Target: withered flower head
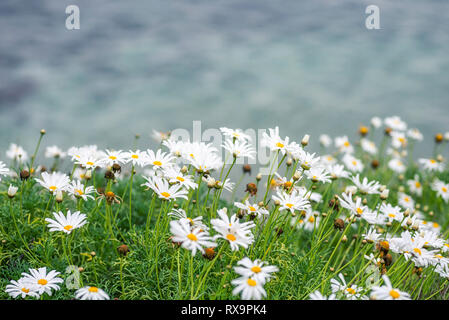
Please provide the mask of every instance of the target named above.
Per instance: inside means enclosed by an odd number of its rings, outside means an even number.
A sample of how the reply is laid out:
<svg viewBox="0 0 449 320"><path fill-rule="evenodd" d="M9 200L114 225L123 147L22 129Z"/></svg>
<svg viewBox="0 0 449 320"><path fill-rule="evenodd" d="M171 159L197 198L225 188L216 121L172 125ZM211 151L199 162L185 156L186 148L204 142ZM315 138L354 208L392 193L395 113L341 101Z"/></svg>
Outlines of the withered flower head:
<svg viewBox="0 0 449 320"><path fill-rule="evenodd" d="M129 252L130 251L128 246L125 244L121 244L123 245L120 245L117 249L119 253L120 254L124 256L126 256Z"/></svg>
<svg viewBox="0 0 449 320"><path fill-rule="evenodd" d="M20 172L20 176L21 180L27 180L30 176L30 175L29 171L25 170L23 170Z"/></svg>
<svg viewBox="0 0 449 320"><path fill-rule="evenodd" d="M245 164L244 166L243 164L242 170L243 168L243 173L249 173L247 174L251 175L251 166L249 164Z"/></svg>
<svg viewBox="0 0 449 320"><path fill-rule="evenodd" d="M257 193L257 188L256 184L252 183L248 183L246 187L246 188L245 192L249 192L251 196L255 196Z"/></svg>
<svg viewBox="0 0 449 320"><path fill-rule="evenodd" d="M334 227L335 229L339 229L341 231L344 229L345 225L344 221L341 219L339 218L334 220Z"/></svg>

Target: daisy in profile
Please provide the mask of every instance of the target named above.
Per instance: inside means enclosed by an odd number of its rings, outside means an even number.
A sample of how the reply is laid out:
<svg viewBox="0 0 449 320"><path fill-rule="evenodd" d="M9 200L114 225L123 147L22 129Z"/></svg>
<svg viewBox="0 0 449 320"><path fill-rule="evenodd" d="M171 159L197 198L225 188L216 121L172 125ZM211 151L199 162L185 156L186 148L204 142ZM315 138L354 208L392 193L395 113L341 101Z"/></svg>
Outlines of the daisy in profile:
<svg viewBox="0 0 449 320"><path fill-rule="evenodd" d="M87 286L77 290L75 293L75 298L81 300L110 300L108 294L101 289L97 287L91 286Z"/></svg>
<svg viewBox="0 0 449 320"><path fill-rule="evenodd" d="M9 148L6 152L6 156L10 159L14 160L15 161L24 162L28 160L28 155L26 151L20 146L16 144L12 143Z"/></svg>
<svg viewBox="0 0 449 320"><path fill-rule="evenodd" d="M371 297L372 299L377 300L410 300L410 296L408 293L398 290L400 289L393 288L391 283L387 275L383 275L382 278L384 282L384 286L376 286L372 288Z"/></svg>
<svg viewBox="0 0 449 320"><path fill-rule="evenodd" d="M148 181L141 186L146 186L153 190L153 191L157 193L160 199L168 200L182 198L187 199L187 190L183 189L181 185L175 184L177 185L169 185L169 182L165 179L155 176L148 177L143 177Z"/></svg>
<svg viewBox="0 0 449 320"><path fill-rule="evenodd" d="M67 187L67 191L69 195L73 196L78 199L82 199L85 201L92 199L93 201L94 197L90 194L92 194L96 192L96 190L94 186L86 186L82 184L80 180L73 180Z"/></svg>
<svg viewBox="0 0 449 320"><path fill-rule="evenodd" d="M366 152L372 155L376 155L378 151L376 144L374 142L367 139L361 139L361 141L360 141L362 149Z"/></svg>
<svg viewBox="0 0 449 320"><path fill-rule="evenodd" d="M149 165L153 166L153 169L157 170L158 169L162 169L167 168L173 166L174 156L168 153L162 152L161 148L157 150L156 153L152 150L148 149L147 152L147 161Z"/></svg>
<svg viewBox="0 0 449 320"><path fill-rule="evenodd" d="M423 190L422 183L421 183L418 175L415 175L413 179L407 181L407 184L409 188L410 192L420 197L422 196Z"/></svg>
<svg viewBox="0 0 449 320"><path fill-rule="evenodd" d="M254 240L254 237L251 232L251 228L255 227L255 225L252 221L248 222L240 223L236 215L232 215L230 219L228 216L226 210L222 209L217 211L220 219L212 219L211 223L215 231L220 233L214 236L214 240L221 238L229 242L232 251L238 250L240 245L241 246L246 249Z"/></svg>
<svg viewBox="0 0 449 320"><path fill-rule="evenodd" d="M121 150L116 150L118 151L113 150L109 150L107 149L103 156L99 158L99 162L100 162L102 167L110 167L114 165L115 164L122 164L126 163L126 154Z"/></svg>
<svg viewBox="0 0 449 320"><path fill-rule="evenodd" d="M220 130L225 137L229 138L233 141L251 141L252 139L250 135L246 134L240 129L232 129L224 127L221 127Z"/></svg>
<svg viewBox="0 0 449 320"><path fill-rule="evenodd" d="M51 232L56 231L61 231L67 234L69 234L74 230L81 227L87 223L85 214L81 214L78 210L72 214L68 209L66 217L61 211L58 213L54 212L53 215L55 220L48 218L44 219L49 223L49 227Z"/></svg>
<svg viewBox="0 0 449 320"><path fill-rule="evenodd" d="M37 179L34 179L43 187L49 190L52 194L56 194L57 191L66 191L68 187L69 183L69 177L65 174L57 172L54 172L50 174L47 172L43 172L41 176L43 180L35 178Z"/></svg>
<svg viewBox="0 0 449 320"><path fill-rule="evenodd" d="M411 139L417 141L421 141L423 140L423 136L421 132L418 129L414 128L407 131L407 136Z"/></svg>
<svg viewBox="0 0 449 320"><path fill-rule="evenodd" d="M360 197L356 197L356 201L354 202L352 198L352 194L351 193L347 194L346 193L342 193L342 197L338 197L339 200L342 207L347 209L353 214L354 214L359 217L364 215L365 214L370 214L369 209L367 206L363 205L362 200Z"/></svg>
<svg viewBox="0 0 449 320"><path fill-rule="evenodd" d="M349 178L350 174L348 171L346 171L344 166L339 164L336 164L328 166L327 165L327 169L331 177L331 179L348 178Z"/></svg>
<svg viewBox="0 0 449 320"><path fill-rule="evenodd" d="M398 201L399 205L406 209L409 209L413 211L415 207L415 202L412 197L404 193L400 192L398 194Z"/></svg>
<svg viewBox="0 0 449 320"><path fill-rule="evenodd" d="M148 163L148 156L146 152L138 150L134 151L129 150L131 151L125 153L124 155L124 159L125 159L127 163L131 162L133 166L138 166L143 167L147 165Z"/></svg>
<svg viewBox="0 0 449 320"><path fill-rule="evenodd" d="M444 164L434 159L428 159L422 158L418 160L418 162L424 170L431 172L442 172L444 169Z"/></svg>
<svg viewBox="0 0 449 320"><path fill-rule="evenodd" d="M196 252L199 251L204 254L204 250L203 247L215 247L218 245L212 241L212 239L207 232L198 227L192 228L191 224L185 220L175 220L170 222L170 231L173 235L173 242L181 243L181 246L186 249L192 251L192 255L195 256Z"/></svg>
<svg viewBox="0 0 449 320"><path fill-rule="evenodd" d="M279 210L289 210L293 214L295 210L300 211L305 210L310 207L310 202L304 196L300 195L296 189L295 189L290 193L285 192L278 189L277 194L272 196L273 201L278 201L280 206Z"/></svg>
<svg viewBox="0 0 449 320"><path fill-rule="evenodd" d="M36 290L35 286L32 286L28 281L28 283L22 278L18 280L17 281L13 280L6 286L5 291L7 293L13 298L18 298L16 297L21 296L21 298L25 298L28 296L35 298L39 298L40 296L38 292Z"/></svg>
<svg viewBox="0 0 449 320"><path fill-rule="evenodd" d="M325 134L321 134L319 138L319 141L322 146L326 148L330 147L332 143L332 140L329 135Z"/></svg>
<svg viewBox="0 0 449 320"><path fill-rule="evenodd" d="M58 284L63 282L63 279L56 277L61 273L54 270L51 270L48 274L46 267L36 269L29 269L30 274L26 273L22 273L23 278L22 279L25 284L30 286L40 295L46 292L50 297L52 294L52 290L59 290L60 288Z"/></svg>
<svg viewBox="0 0 449 320"><path fill-rule="evenodd" d="M360 176L358 173L357 175L352 177L351 180L358 189L360 193L364 195L369 194L380 194L379 190L381 186L379 182L375 181L374 180L370 182L367 177L364 177L362 181L360 178Z"/></svg>
<svg viewBox="0 0 449 320"><path fill-rule="evenodd" d="M182 157L190 164L195 167L198 172L206 172L218 169L222 167L223 163L218 155L218 150L210 144L207 144L203 142L195 142L193 143L186 144Z"/></svg>
<svg viewBox="0 0 449 320"><path fill-rule="evenodd" d="M316 292L310 293L309 298L311 300L337 300L335 294L331 294L331 295L327 297L322 294L319 290L314 291Z"/></svg>
<svg viewBox="0 0 449 320"><path fill-rule="evenodd" d="M236 286L231 294L236 295L240 293L243 300L260 300L267 295L262 283L252 278L242 277L230 281L232 284Z"/></svg>
<svg viewBox="0 0 449 320"><path fill-rule="evenodd" d="M6 176L9 175L9 171L10 171L2 161L0 161L0 182L2 177L2 176Z"/></svg>
<svg viewBox="0 0 449 320"><path fill-rule="evenodd" d="M320 166L321 159L320 157L316 157L315 153L312 154L305 151L302 148L298 148L297 151L292 153L292 155L293 159L298 161L300 165L303 170L309 170L314 167L316 166Z"/></svg>
<svg viewBox="0 0 449 320"><path fill-rule="evenodd" d="M381 234L378 233L375 229L376 228L371 227L370 228L366 233L362 234L363 240L364 238L367 242L372 243L377 242L380 238Z"/></svg>
<svg viewBox="0 0 449 320"><path fill-rule="evenodd" d="M66 157L66 153L57 146L55 144L54 146L50 146L46 148L45 153L45 157L48 158L59 158L61 159Z"/></svg>
<svg viewBox="0 0 449 320"><path fill-rule="evenodd" d="M339 151L340 153L351 154L354 152L354 148L353 147L349 141L347 136L344 136L340 137L336 137L335 140L335 146Z"/></svg>
<svg viewBox="0 0 449 320"><path fill-rule="evenodd" d="M235 202L234 205L240 209L247 211L248 214L258 216L256 217L261 217L269 214L269 211L264 207L257 204L250 204L248 200L246 200L244 204L239 202Z"/></svg>
<svg viewBox="0 0 449 320"><path fill-rule="evenodd" d="M181 157L186 147L186 143L183 141L169 139L163 141L162 144L163 145L168 148L168 149L170 153L171 154L176 157Z"/></svg>
<svg viewBox="0 0 449 320"><path fill-rule="evenodd" d="M196 189L199 185L193 180L193 176L183 174L179 168L180 167L174 166L172 167L168 167L164 169L163 174L164 177L167 178L170 184L178 184L186 188L187 189Z"/></svg>
<svg viewBox="0 0 449 320"><path fill-rule="evenodd" d="M345 154L345 155L342 160L347 169L353 172L359 172L363 171L364 167L364 166L361 160L358 159L349 154Z"/></svg>
<svg viewBox="0 0 449 320"><path fill-rule="evenodd" d="M230 140L226 140L222 146L225 150L226 150L235 158L247 158L254 159L254 156L256 153L255 149L246 141L242 141L236 140L235 142Z"/></svg>
<svg viewBox="0 0 449 320"><path fill-rule="evenodd" d="M266 265L266 262L261 261L257 259L253 261L246 257L236 263L238 266L234 267L235 272L240 275L244 277L251 278L262 284L266 283L272 277L271 273L277 272L278 268L275 266Z"/></svg>
<svg viewBox="0 0 449 320"><path fill-rule="evenodd" d="M151 136L155 142L160 143L164 141L169 139L171 134L171 132L166 132L158 131L154 129L153 128Z"/></svg>
<svg viewBox="0 0 449 320"><path fill-rule="evenodd" d="M98 167L102 167L103 166L103 162L101 162L99 158L94 154L82 154L80 157L75 160L75 164L77 164L86 169L94 169Z"/></svg>

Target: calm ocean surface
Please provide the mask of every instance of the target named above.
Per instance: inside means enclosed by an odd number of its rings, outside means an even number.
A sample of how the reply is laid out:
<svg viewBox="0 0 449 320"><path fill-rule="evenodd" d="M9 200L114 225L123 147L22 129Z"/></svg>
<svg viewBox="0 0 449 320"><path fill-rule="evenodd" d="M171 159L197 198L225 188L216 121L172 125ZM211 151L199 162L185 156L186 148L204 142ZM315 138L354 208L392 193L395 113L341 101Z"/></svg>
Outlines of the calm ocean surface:
<svg viewBox="0 0 449 320"><path fill-rule="evenodd" d="M314 143L320 133L354 135L359 124L367 123L372 116L400 115L411 126L419 128L431 143L434 132L449 130L449 0L407 1L315 0L306 1L290 0L159 0L114 1L108 0L44 1L1 0L0 5L0 149L4 150L10 142L18 142L29 149L33 147L41 127L49 131L44 145L57 144L63 147L95 143L102 147L130 148L135 132L143 135L139 146L144 147L150 143L151 129L168 130L178 128L192 129L192 120L201 120L204 128L226 126L236 128L265 128L280 125L282 134L299 141L305 133L311 134ZM81 12L81 30L68 31L65 27L65 7L77 3ZM365 7L371 4L379 5L381 12L381 30L366 30L365 25ZM432 151L432 145L424 143L417 150L422 153ZM4 160L5 156L1 150L0 159Z"/></svg>

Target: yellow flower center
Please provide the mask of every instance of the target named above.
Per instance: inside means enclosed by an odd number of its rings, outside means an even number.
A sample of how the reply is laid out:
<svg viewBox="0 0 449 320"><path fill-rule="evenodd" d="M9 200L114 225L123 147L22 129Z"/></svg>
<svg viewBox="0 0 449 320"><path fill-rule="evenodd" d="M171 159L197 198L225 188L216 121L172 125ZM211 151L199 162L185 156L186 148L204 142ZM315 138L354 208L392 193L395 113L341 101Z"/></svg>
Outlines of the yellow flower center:
<svg viewBox="0 0 449 320"><path fill-rule="evenodd" d="M256 210L257 209L252 206L249 206L249 210L252 212L255 212Z"/></svg>
<svg viewBox="0 0 449 320"><path fill-rule="evenodd" d="M21 291L25 293L29 293L30 290L26 288L22 288Z"/></svg>
<svg viewBox="0 0 449 320"><path fill-rule="evenodd" d="M347 288L346 291L351 294L353 295L357 292L352 288Z"/></svg>
<svg viewBox="0 0 449 320"><path fill-rule="evenodd" d="M449 192L447 191L449 190L445 187L442 187L442 191L445 193Z"/></svg>
<svg viewBox="0 0 449 320"><path fill-rule="evenodd" d="M54 191L58 188L55 186L51 186L48 188L52 191Z"/></svg>
<svg viewBox="0 0 449 320"><path fill-rule="evenodd" d="M420 256L422 254L421 250L418 248L414 248L413 250L414 252L419 254Z"/></svg>
<svg viewBox="0 0 449 320"><path fill-rule="evenodd" d="M433 226L434 228L438 228L439 226L439 224L435 222L434 221Z"/></svg>
<svg viewBox="0 0 449 320"><path fill-rule="evenodd" d="M66 225L64 228L65 230L69 231L74 228L72 227L74 226L68 225Z"/></svg>
<svg viewBox="0 0 449 320"><path fill-rule="evenodd" d="M98 292L98 288L96 287L92 287L94 286L90 287L89 287L88 291L91 292L95 293Z"/></svg>
<svg viewBox="0 0 449 320"><path fill-rule="evenodd" d="M432 159L429 161L433 164L437 163L436 162L436 160Z"/></svg>
<svg viewBox="0 0 449 320"><path fill-rule="evenodd" d="M257 273L261 272L262 269L258 266L255 266L251 268L251 270L252 272Z"/></svg>
<svg viewBox="0 0 449 320"><path fill-rule="evenodd" d="M236 237L232 234L228 234L226 237L227 239L231 241L235 241L236 239Z"/></svg>
<svg viewBox="0 0 449 320"><path fill-rule="evenodd" d="M81 196L82 195L85 193L81 190L80 189L76 189L75 192L76 193Z"/></svg>
<svg viewBox="0 0 449 320"><path fill-rule="evenodd" d="M170 197L170 193L166 192L163 192L160 194L166 198Z"/></svg>
<svg viewBox="0 0 449 320"><path fill-rule="evenodd" d="M153 165L160 166L163 164L159 161L155 161L154 160Z"/></svg>
<svg viewBox="0 0 449 320"><path fill-rule="evenodd" d="M393 218L397 217L396 216L396 215L391 213L387 215L390 217Z"/></svg>
<svg viewBox="0 0 449 320"><path fill-rule="evenodd" d="M405 197L404 200L406 202L410 202L410 199L407 197Z"/></svg>
<svg viewBox="0 0 449 320"><path fill-rule="evenodd" d="M394 299L398 299L400 296L399 292L395 290L391 290L389 293L392 298Z"/></svg>
<svg viewBox="0 0 449 320"><path fill-rule="evenodd" d="M85 163L88 165L91 166L95 165L94 164L94 163L90 161L89 161Z"/></svg>
<svg viewBox="0 0 449 320"><path fill-rule="evenodd" d="M310 216L308 220L310 223L313 223L315 220L314 216Z"/></svg>
<svg viewBox="0 0 449 320"><path fill-rule="evenodd" d="M421 189L421 183L419 182L415 182L415 187L419 189L420 187Z"/></svg>
<svg viewBox="0 0 449 320"><path fill-rule="evenodd" d="M186 237L192 241L197 241L198 240L196 236L193 234L191 233L187 235L188 236Z"/></svg>
<svg viewBox="0 0 449 320"><path fill-rule="evenodd" d="M285 206L289 207L287 208L292 208L293 206L293 204L289 203L285 204Z"/></svg>
<svg viewBox="0 0 449 320"><path fill-rule="evenodd" d="M131 156L131 158L136 159L140 158L139 157L138 155L134 154Z"/></svg>
<svg viewBox="0 0 449 320"><path fill-rule="evenodd" d="M357 165L357 161L353 160L352 163L355 167Z"/></svg>
<svg viewBox="0 0 449 320"><path fill-rule="evenodd" d="M362 214L363 212L364 211L360 208L357 208L356 212L359 214Z"/></svg>
<svg viewBox="0 0 449 320"><path fill-rule="evenodd" d="M347 140L345 143L344 141L344 146L347 147L351 146L350 145L350 144Z"/></svg>
<svg viewBox="0 0 449 320"><path fill-rule="evenodd" d="M114 156L109 156L109 159L114 160L116 160L118 158Z"/></svg>
<svg viewBox="0 0 449 320"><path fill-rule="evenodd" d="M253 287L257 285L256 281L250 278L247 280L248 285Z"/></svg>
<svg viewBox="0 0 449 320"><path fill-rule="evenodd" d="M277 145L276 146L280 148L284 148L284 144L283 144L279 142L275 144Z"/></svg>
<svg viewBox="0 0 449 320"><path fill-rule="evenodd" d="M176 179L182 182L186 181L185 180L185 179L179 176L177 177L176 178Z"/></svg>
<svg viewBox="0 0 449 320"><path fill-rule="evenodd" d="M40 279L36 282L40 285L45 285L49 282L45 279Z"/></svg>

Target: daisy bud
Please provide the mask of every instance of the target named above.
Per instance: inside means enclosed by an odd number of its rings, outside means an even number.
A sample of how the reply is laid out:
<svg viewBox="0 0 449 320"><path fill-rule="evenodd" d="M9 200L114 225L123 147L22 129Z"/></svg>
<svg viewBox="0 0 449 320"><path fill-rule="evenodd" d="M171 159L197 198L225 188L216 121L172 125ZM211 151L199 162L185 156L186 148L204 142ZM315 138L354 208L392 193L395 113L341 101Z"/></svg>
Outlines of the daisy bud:
<svg viewBox="0 0 449 320"><path fill-rule="evenodd" d="M105 173L104 177L106 178L104 179L113 180L115 177L114 173L110 170L107 170Z"/></svg>
<svg viewBox="0 0 449 320"><path fill-rule="evenodd" d="M413 223L412 228L412 229L416 231L419 230L419 224L420 223L417 222Z"/></svg>
<svg viewBox="0 0 449 320"><path fill-rule="evenodd" d="M175 203L173 204L173 208L178 209L179 208L179 204Z"/></svg>
<svg viewBox="0 0 449 320"><path fill-rule="evenodd" d="M310 137L307 133L303 138L301 142L302 146L304 147L308 145L309 143L309 141Z"/></svg>
<svg viewBox="0 0 449 320"><path fill-rule="evenodd" d="M46 134L46 130L45 129L41 129L40 132L41 135L45 135Z"/></svg>
<svg viewBox="0 0 449 320"><path fill-rule="evenodd" d="M120 254L124 256L126 256L129 252L130 251L128 246L125 244L122 245L117 248L117 249L119 253Z"/></svg>
<svg viewBox="0 0 449 320"><path fill-rule="evenodd" d="M245 164L244 166L243 164L242 170L243 168L243 173L249 173L247 174L251 175L251 166L249 164Z"/></svg>
<svg viewBox="0 0 449 320"><path fill-rule="evenodd" d="M214 188L216 186L216 182L214 178L210 178L208 181L207 186L210 188Z"/></svg>
<svg viewBox="0 0 449 320"><path fill-rule="evenodd" d="M404 179L404 174L403 176L402 174L398 176L398 179L401 181L405 180Z"/></svg>
<svg viewBox="0 0 449 320"><path fill-rule="evenodd" d="M262 174L260 173L256 176L256 180L259 181L262 179Z"/></svg>
<svg viewBox="0 0 449 320"><path fill-rule="evenodd" d="M344 229L345 225L343 220L339 218L334 220L334 227L335 229L339 229L341 231Z"/></svg>
<svg viewBox="0 0 449 320"><path fill-rule="evenodd" d="M389 196L389 189L386 189L382 191L380 195L380 197L382 200L386 200Z"/></svg>
<svg viewBox="0 0 449 320"><path fill-rule="evenodd" d="M186 172L187 174L188 170L187 166L183 166L181 169L181 173L185 174Z"/></svg>
<svg viewBox="0 0 449 320"><path fill-rule="evenodd" d="M347 241L348 240L346 235L344 235L341 240L343 243L346 243Z"/></svg>
<svg viewBox="0 0 449 320"><path fill-rule="evenodd" d="M14 198L17 192L18 188L11 185L10 185L8 189L8 192L7 193L9 198L12 198L10 199Z"/></svg>
<svg viewBox="0 0 449 320"><path fill-rule="evenodd" d="M364 245L368 242L370 241L363 239L362 242L363 246ZM371 242L372 244L372 241Z"/></svg>
<svg viewBox="0 0 449 320"><path fill-rule="evenodd" d="M97 253L93 251L91 252L90 253L91 256L95 256L96 254Z"/></svg>
<svg viewBox="0 0 449 320"><path fill-rule="evenodd" d="M88 169L90 170L87 170L84 176L85 181L86 180L90 180L92 177L92 170Z"/></svg>
<svg viewBox="0 0 449 320"><path fill-rule="evenodd" d="M237 213L237 217L240 219L242 219L244 217L245 213L246 212L242 209L239 209Z"/></svg>
<svg viewBox="0 0 449 320"><path fill-rule="evenodd" d="M378 168L380 164L378 160L373 160L371 163L372 168L374 169Z"/></svg>
<svg viewBox="0 0 449 320"><path fill-rule="evenodd" d="M427 212L429 209L429 208L426 204L423 208L423 211Z"/></svg>
<svg viewBox="0 0 449 320"><path fill-rule="evenodd" d="M79 272L83 272L85 269L83 267L79 267L78 270Z"/></svg>
<svg viewBox="0 0 449 320"><path fill-rule="evenodd" d="M444 158L441 154L438 154L436 158L439 163L444 162L445 159Z"/></svg>
<svg viewBox="0 0 449 320"><path fill-rule="evenodd" d="M275 200L274 204L276 205L274 206L279 206L280 205L280 201L279 200Z"/></svg>
<svg viewBox="0 0 449 320"><path fill-rule="evenodd" d="M63 200L63 192L61 190L57 190L55 200L57 201L55 202L61 203Z"/></svg>
<svg viewBox="0 0 449 320"><path fill-rule="evenodd" d="M294 181L296 181L300 180L302 176L301 172L297 171L296 171L292 178L293 178Z"/></svg>
<svg viewBox="0 0 449 320"><path fill-rule="evenodd" d="M407 150L402 150L401 153L401 157L405 158L405 156L406 158L408 154Z"/></svg>
<svg viewBox="0 0 449 320"><path fill-rule="evenodd" d="M367 205L368 203L367 199L365 197L362 202L364 205Z"/></svg>
<svg viewBox="0 0 449 320"><path fill-rule="evenodd" d="M439 133L435 135L435 141L436 143L440 143L443 142L444 138L443 134L441 133Z"/></svg>
<svg viewBox="0 0 449 320"><path fill-rule="evenodd" d="M288 158L286 162L286 164L289 168L293 163L293 160L290 158Z"/></svg>
<svg viewBox="0 0 449 320"><path fill-rule="evenodd" d="M336 270L332 267L331 267L328 269L332 272L334 272Z"/></svg>
<svg viewBox="0 0 449 320"><path fill-rule="evenodd" d="M346 187L345 193L349 194L350 193L354 195L355 194L356 194L358 189L356 188L358 187L353 186L350 186Z"/></svg>
<svg viewBox="0 0 449 320"><path fill-rule="evenodd" d="M391 227L392 225L392 223L391 222L387 222L386 225L387 227Z"/></svg>
<svg viewBox="0 0 449 320"><path fill-rule="evenodd" d="M433 216L434 214L433 210L432 212L431 210L429 213L430 216Z"/></svg>
<svg viewBox="0 0 449 320"><path fill-rule="evenodd" d="M30 176L30 175L29 171L25 170L23 170L20 172L20 176L21 180L27 180Z"/></svg>
<svg viewBox="0 0 449 320"><path fill-rule="evenodd" d="M252 183L248 183L246 187L246 188L245 192L249 192L251 196L255 196L256 195L258 190L256 184Z"/></svg>
<svg viewBox="0 0 449 320"><path fill-rule="evenodd" d="M403 192L401 193L405 192L405 190L404 186L400 186L398 190L400 191L398 192Z"/></svg>
<svg viewBox="0 0 449 320"><path fill-rule="evenodd" d="M368 127L364 126L360 126L359 131L359 132L362 137L364 137L368 134L369 130Z"/></svg>

